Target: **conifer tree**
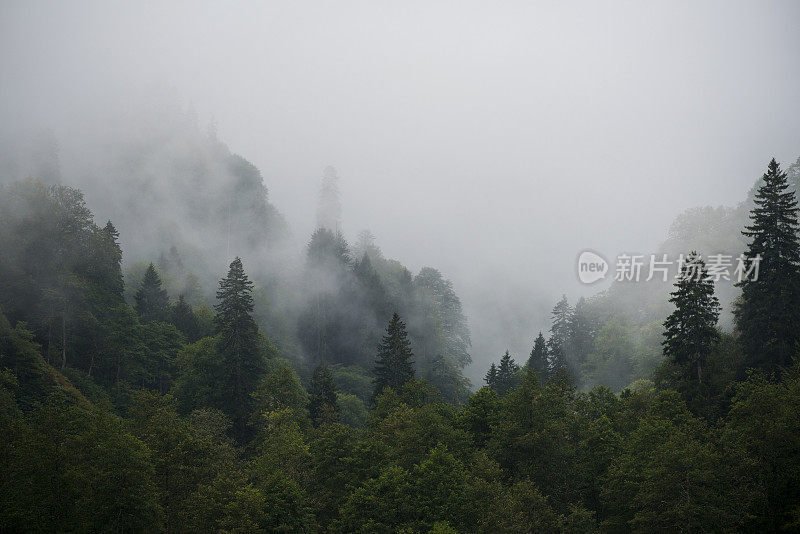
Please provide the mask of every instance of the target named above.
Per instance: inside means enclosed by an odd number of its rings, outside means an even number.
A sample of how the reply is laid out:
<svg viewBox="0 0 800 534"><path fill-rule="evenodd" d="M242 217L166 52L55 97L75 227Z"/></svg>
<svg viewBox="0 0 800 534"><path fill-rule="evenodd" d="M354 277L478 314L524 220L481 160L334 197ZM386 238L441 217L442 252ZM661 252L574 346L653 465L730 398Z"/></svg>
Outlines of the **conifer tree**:
<svg viewBox="0 0 800 534"><path fill-rule="evenodd" d="M550 341L553 345L559 347L565 352L569 343L573 311L568 302L566 295L563 295L561 299L557 302L552 311L552 325L550 331Z"/></svg>
<svg viewBox="0 0 800 534"><path fill-rule="evenodd" d="M498 373L496 364L492 363L484 378L484 381L489 389L496 391L498 384Z"/></svg>
<svg viewBox="0 0 800 534"><path fill-rule="evenodd" d="M197 318L192 309L187 303L183 294L181 294L172 311L172 323L180 332L184 334L189 342L192 343L197 340L198 330L199 327Z"/></svg>
<svg viewBox="0 0 800 534"><path fill-rule="evenodd" d="M378 347L378 357L374 371L375 379L374 397L378 396L386 386L396 389L415 377L414 372L410 342L407 337L406 325L395 312L387 328L386 333Z"/></svg>
<svg viewBox="0 0 800 534"><path fill-rule="evenodd" d="M339 409L335 387L332 375L329 369L324 363L320 363L314 371L309 389L309 415L314 426L319 426L338 421Z"/></svg>
<svg viewBox="0 0 800 534"><path fill-rule="evenodd" d="M568 371L569 369L568 363L563 346L553 341L552 336L548 341L547 345L548 361L548 378L562 370Z"/></svg>
<svg viewBox="0 0 800 534"><path fill-rule="evenodd" d="M241 260L237 257L230 265L228 275L220 281L216 296L219 301L215 306L216 311L215 326L219 338L218 353L224 364L225 373L221 386L224 390L224 404L221 408L231 416L236 434L240 437L244 436L246 423L251 403L251 396L264 370L263 356L259 348L259 335L258 328L252 316L253 306L252 290L253 284L245 274Z"/></svg>
<svg viewBox="0 0 800 534"><path fill-rule="evenodd" d="M597 329L595 322L588 311L585 298L580 298L571 313L569 325L569 340L568 347L566 351L569 359L571 359L575 367L579 368L586 360L592 348Z"/></svg>
<svg viewBox="0 0 800 534"><path fill-rule="evenodd" d="M539 378L540 382L546 381L548 374L548 357L545 338L540 331L535 341L526 366L529 372L535 372Z"/></svg>
<svg viewBox="0 0 800 534"><path fill-rule="evenodd" d="M570 345L570 336L573 311L569 304L564 294L554 307L552 311L552 325L550 331L550 336L547 342L547 351L549 358L549 374L553 374L561 369L570 370L567 352Z"/></svg>
<svg viewBox="0 0 800 534"><path fill-rule="evenodd" d="M754 258L760 256L761 260L758 266L758 277L750 276L741 281L742 293L741 299L735 310L736 324L748 366L773 370L788 365L797 352L800 339L800 245L798 241L798 206L794 191L790 190L786 174L773 158L754 199L755 205L750 214L751 224L745 228L742 234L750 240L746 254L747 268L753 267Z"/></svg>
<svg viewBox="0 0 800 534"><path fill-rule="evenodd" d="M676 367L685 370L684 379L696 380L698 384L702 384L702 373L711 350L720 337L716 327L720 311L720 305L714 293L714 282L709 278L704 262L695 252L691 252L682 266L673 292L669 301L675 305L675 309L668 317L664 323L665 328L663 345L664 353Z"/></svg>
<svg viewBox="0 0 800 534"><path fill-rule="evenodd" d="M146 271L140 287L135 296L135 307L140 319L144 323L158 321L164 321L166 317L169 300L167 292L162 287L162 282L153 264L151 262Z"/></svg>
<svg viewBox="0 0 800 534"><path fill-rule="evenodd" d="M122 250L118 240L120 234L110 220L103 229L110 249L110 260L111 275L110 286L115 295L122 297L124 288L122 272Z"/></svg>
<svg viewBox="0 0 800 534"><path fill-rule="evenodd" d="M500 396L504 396L507 392L518 384L518 379L517 372L519 371L519 367L511 357L507 349L505 353L501 358L500 363L497 369L497 386L495 390Z"/></svg>

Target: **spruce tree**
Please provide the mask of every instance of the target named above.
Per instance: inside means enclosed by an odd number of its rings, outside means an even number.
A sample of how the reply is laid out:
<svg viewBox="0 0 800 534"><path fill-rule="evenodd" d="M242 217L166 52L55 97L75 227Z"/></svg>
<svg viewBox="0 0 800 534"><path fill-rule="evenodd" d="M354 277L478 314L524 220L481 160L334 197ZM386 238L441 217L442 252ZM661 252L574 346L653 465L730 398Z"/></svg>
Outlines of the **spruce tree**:
<svg viewBox="0 0 800 534"><path fill-rule="evenodd" d="M597 329L597 324L587 309L586 299L580 298L572 311L569 324L569 343L566 351L574 366L579 368L586 360L592 348Z"/></svg>
<svg viewBox="0 0 800 534"><path fill-rule="evenodd" d="M554 307L551 314L552 320L552 325L550 331L550 340L553 345L561 347L566 352L570 339L571 326L573 311L569 304L564 294Z"/></svg>
<svg viewBox="0 0 800 534"><path fill-rule="evenodd" d="M135 308L142 323L157 321L165 321L169 302L168 294L162 287L162 282L153 264L151 262L146 271L140 287L135 296Z"/></svg>
<svg viewBox="0 0 800 534"><path fill-rule="evenodd" d="M109 250L109 260L110 276L109 285L115 295L122 297L124 288L122 269L122 250L118 240L120 234L110 220L103 229Z"/></svg>
<svg viewBox="0 0 800 534"><path fill-rule="evenodd" d="M539 332L532 349L526 367L529 372L536 372L540 382L546 381L548 374L548 357L545 339L541 331Z"/></svg>
<svg viewBox="0 0 800 534"><path fill-rule="evenodd" d="M187 303L183 294L181 294L172 311L172 317L171 322L178 330L186 336L187 340L191 343L195 342L198 338L198 332L199 326L197 318L192 309Z"/></svg>
<svg viewBox="0 0 800 534"><path fill-rule="evenodd" d="M739 283L742 289L742 296L735 310L736 324L748 366L774 371L791 363L793 357L797 352L800 339L800 246L798 242L798 210L795 192L789 189L787 177L773 157L754 199L755 205L750 214L751 224L741 233L750 240L746 254L748 268L752 267L753 258L761 256L757 279L747 277Z"/></svg>
<svg viewBox="0 0 800 534"><path fill-rule="evenodd" d="M518 384L518 375L519 367L511 357L507 349L505 353L501 358L500 363L497 369L497 386L495 390L500 396L504 396L507 392Z"/></svg>
<svg viewBox="0 0 800 534"><path fill-rule="evenodd" d="M338 421L339 409L335 387L330 369L324 363L320 363L314 371L309 389L309 412L311 420L315 427Z"/></svg>
<svg viewBox="0 0 800 534"><path fill-rule="evenodd" d="M496 364L492 363L484 378L484 381L489 389L496 391L498 386L498 373Z"/></svg>
<svg viewBox="0 0 800 534"><path fill-rule="evenodd" d="M569 370L567 359L562 345L554 341L552 337L548 341L547 345L548 361L548 378L562 370L567 371Z"/></svg>
<svg viewBox="0 0 800 534"><path fill-rule="evenodd" d="M244 436L251 403L251 396L264 370L264 359L259 347L259 335L258 328L252 316L253 306L252 290L253 284L248 278L244 271L241 260L237 257L230 265L228 275L220 281L217 296L215 327L218 338L218 355L224 363L225 375L222 379L224 404L221 408L231 416L235 433L240 438Z"/></svg>
<svg viewBox="0 0 800 534"><path fill-rule="evenodd" d="M564 295L553 308L552 313L552 325L550 331L550 337L547 343L547 350L549 358L549 374L553 374L561 369L569 370L568 352L571 339L570 337L573 311Z"/></svg>
<svg viewBox="0 0 800 534"><path fill-rule="evenodd" d="M663 345L664 353L676 367L683 370L682 375L686 381L696 380L699 386L702 382L702 375L708 357L714 345L720 338L716 325L719 317L720 307L718 300L714 294L714 283L709 277L703 261L695 252L691 252L682 266L673 292L669 301L675 305L675 309L668 317L664 323L665 328Z"/></svg>
<svg viewBox="0 0 800 534"><path fill-rule="evenodd" d="M407 335L406 325L395 312L387 328L386 333L378 347L378 358L374 369L375 379L374 397L378 396L387 386L397 389L410 380L414 378L413 355Z"/></svg>

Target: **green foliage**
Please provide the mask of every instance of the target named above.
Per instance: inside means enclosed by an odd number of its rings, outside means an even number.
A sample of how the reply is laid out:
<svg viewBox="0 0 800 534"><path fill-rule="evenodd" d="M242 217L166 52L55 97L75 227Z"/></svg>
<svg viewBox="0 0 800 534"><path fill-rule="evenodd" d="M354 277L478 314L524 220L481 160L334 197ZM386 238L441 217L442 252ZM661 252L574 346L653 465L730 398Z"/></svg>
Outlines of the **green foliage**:
<svg viewBox="0 0 800 534"><path fill-rule="evenodd" d="M163 514L158 501L150 453L145 444L131 435L120 418L98 409L66 405L54 398L31 412L13 428L10 437L14 445L2 465L4 490L0 493L0 525L6 531L142 531L161 527Z"/></svg>
<svg viewBox="0 0 800 534"><path fill-rule="evenodd" d="M241 438L245 436L248 417L252 409L252 394L265 369L265 354L260 349L260 338L257 326L251 314L253 310L252 283L244 272L241 260L237 257L230 265L228 275L220 281L215 308L217 314L215 321L217 336L217 353L223 364L223 374L215 376L219 381L217 388L222 390L222 410L232 418L234 434Z"/></svg>
<svg viewBox="0 0 800 534"><path fill-rule="evenodd" d="M135 308L140 320L144 323L157 321L161 322L166 320L168 311L169 299L167 292L162 287L161 279L156 271L154 265L150 263L145 273L140 287L135 296Z"/></svg>
<svg viewBox="0 0 800 534"><path fill-rule="evenodd" d="M341 423L355 428L360 427L365 423L368 411L365 403L361 398L351 394L343 393L337 393L337 403L339 407L339 419Z"/></svg>
<svg viewBox="0 0 800 534"><path fill-rule="evenodd" d="M367 370L358 366L332 365L330 369L331 374L338 391L355 395L365 402L369 402L373 392L373 380Z"/></svg>
<svg viewBox="0 0 800 534"><path fill-rule="evenodd" d="M339 417L339 409L336 392L331 373L327 367L321 362L314 371L309 389L309 413L312 423L316 426L332 423L338 421Z"/></svg>
<svg viewBox="0 0 800 534"><path fill-rule="evenodd" d="M540 331L535 341L528 360L525 366L527 371L536 373L540 381L544 382L548 376L548 357L545 339Z"/></svg>
<svg viewBox="0 0 800 534"><path fill-rule="evenodd" d="M790 365L800 343L800 307L796 306L800 298L800 243L798 239L798 210L795 190L790 190L786 173L782 172L777 162L772 159L755 196L750 216L750 225L741 233L750 240L745 256L747 267L751 267L754 258L761 257L757 279L747 278L741 282L742 296L735 310L736 326L741 336L748 367L761 368L773 372L782 367Z"/></svg>
<svg viewBox="0 0 800 534"><path fill-rule="evenodd" d="M170 317L170 321L185 337L191 344L200 338L200 326L197 318L193 310L187 303L183 294L181 294L178 300L171 310Z"/></svg>
<svg viewBox="0 0 800 534"><path fill-rule="evenodd" d="M704 426L690 415L679 395L674 392L662 392L654 401L637 427L622 444L622 451L609 471L607 486L603 490L603 499L613 512L603 521L603 528L611 530L630 528L631 532L650 532L656 530L732 531L742 529L746 511L740 506L747 496L739 485L736 471L732 468L720 446L713 440Z"/></svg>
<svg viewBox="0 0 800 534"><path fill-rule="evenodd" d="M676 389L687 389L682 384L695 382L697 387L702 387L703 369L707 367L709 356L721 336L715 327L719 317L719 303L714 294L714 282L709 277L704 263L695 252L691 252L682 267L670 300L676 307L664 323L664 353L668 360L667 364L679 368L680 382L671 385Z"/></svg>
<svg viewBox="0 0 800 534"><path fill-rule="evenodd" d="M375 378L374 397L376 397L387 387L398 389L414 377L413 361L411 359L413 355L407 335L405 324L395 312L387 327L386 332L378 348L378 354L374 371Z"/></svg>

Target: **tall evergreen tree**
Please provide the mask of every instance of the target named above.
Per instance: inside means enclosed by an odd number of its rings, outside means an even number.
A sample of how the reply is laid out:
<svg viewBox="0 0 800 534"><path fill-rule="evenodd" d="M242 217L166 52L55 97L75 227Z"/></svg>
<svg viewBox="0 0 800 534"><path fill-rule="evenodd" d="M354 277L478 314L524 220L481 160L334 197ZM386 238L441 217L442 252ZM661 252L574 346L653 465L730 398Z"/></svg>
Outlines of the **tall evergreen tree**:
<svg viewBox="0 0 800 534"><path fill-rule="evenodd" d="M566 370L570 370L569 362L567 358L567 350L570 343L570 334L573 311L569 304L565 294L553 308L551 317L553 322L550 331L550 336L547 342L547 351L549 359L548 372L550 376L562 369Z"/></svg>
<svg viewBox="0 0 800 534"><path fill-rule="evenodd" d="M547 345L548 361L548 378L553 375L562 370L569 371L569 366L563 346L553 341L552 336L548 341Z"/></svg>
<svg viewBox="0 0 800 534"><path fill-rule="evenodd" d="M319 426L338 421L339 411L335 387L331 373L329 369L324 363L320 363L314 371L309 389L309 415L314 426Z"/></svg>
<svg viewBox="0 0 800 534"><path fill-rule="evenodd" d="M135 307L140 319L142 323L157 321L164 321L166 318L169 301L168 295L166 290L162 288L162 282L153 264L151 262L146 271L140 287L135 296Z"/></svg>
<svg viewBox="0 0 800 534"><path fill-rule="evenodd" d="M596 322L588 311L585 298L580 298L573 309L570 319L569 326L569 342L567 350L567 356L572 362L575 368L579 368L586 360L592 348L597 329Z"/></svg>
<svg viewBox="0 0 800 534"><path fill-rule="evenodd" d="M375 379L374 397L378 396L386 387L398 388L410 380L414 378L413 356L405 324L395 312L387 327L386 333L378 347L378 358L374 369Z"/></svg>
<svg viewBox="0 0 800 534"><path fill-rule="evenodd" d="M181 294L172 311L172 315L171 322L178 330L186 336L187 340L191 343L195 342L198 338L198 333L199 327L198 320L192 309L187 303L183 294Z"/></svg>
<svg viewBox="0 0 800 534"><path fill-rule="evenodd" d="M114 294L120 297L123 295L124 285L122 273L122 250L119 241L119 233L110 220L103 229L107 242L109 258L109 263L111 272L109 284Z"/></svg>
<svg viewBox="0 0 800 534"><path fill-rule="evenodd" d="M540 331L535 341L526 366L529 372L535 372L539 378L540 382L544 382L548 376L548 357L545 338Z"/></svg>
<svg viewBox="0 0 800 534"><path fill-rule="evenodd" d="M669 301L675 305L675 309L668 317L664 323L665 328L663 345L664 353L673 364L684 370L684 379L691 380L696 379L698 384L702 383L702 373L714 344L718 341L720 336L716 326L719 317L720 307L718 300L714 294L714 282L709 278L704 262L695 252L691 252L682 266L673 292Z"/></svg>
<svg viewBox="0 0 800 534"><path fill-rule="evenodd" d="M492 363L484 378L484 381L489 389L496 391L498 384L498 372L496 364Z"/></svg>
<svg viewBox="0 0 800 534"><path fill-rule="evenodd" d="M497 369L497 386L495 390L500 396L504 396L509 390L518 385L519 379L517 372L519 371L519 367L510 355L507 349L505 353L501 358L500 363Z"/></svg>
<svg viewBox="0 0 800 534"><path fill-rule="evenodd" d="M761 256L757 279L748 277L741 281L742 293L741 299L735 310L736 324L748 366L773 370L788 365L797 353L800 336L800 246L798 242L798 208L795 193L789 187L787 177L773 157L754 200L755 205L750 214L751 224L744 229L743 235L750 239L746 255L748 268L752 267L753 258Z"/></svg>
<svg viewBox="0 0 800 534"><path fill-rule="evenodd" d="M570 340L570 334L573 311L568 302L567 298L564 294L561 299L556 304L553 309L551 314L552 320L552 325L550 331L550 342L555 346L559 346L562 350L566 350Z"/></svg>
<svg viewBox="0 0 800 534"><path fill-rule="evenodd" d="M219 301L215 306L216 311L215 326L219 338L218 353L224 363L225 375L221 386L225 391L222 409L231 416L237 437L244 437L251 403L251 396L264 370L264 357L259 348L259 335L258 328L252 316L253 306L252 290L253 284L245 274L241 260L237 257L230 265L228 275L220 281L216 296Z"/></svg>

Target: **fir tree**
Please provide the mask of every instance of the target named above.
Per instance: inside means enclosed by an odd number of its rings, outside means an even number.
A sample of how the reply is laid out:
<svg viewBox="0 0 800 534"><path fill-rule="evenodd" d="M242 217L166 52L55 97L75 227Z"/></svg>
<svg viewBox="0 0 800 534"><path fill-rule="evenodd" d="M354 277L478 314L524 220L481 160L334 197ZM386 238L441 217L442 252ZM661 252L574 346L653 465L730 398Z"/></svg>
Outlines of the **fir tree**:
<svg viewBox="0 0 800 534"><path fill-rule="evenodd" d="M576 368L579 368L586 360L592 348L597 329L595 321L587 310L586 299L580 298L576 304L570 317L569 326L569 340L568 347L566 351L568 357Z"/></svg>
<svg viewBox="0 0 800 534"><path fill-rule="evenodd" d="M169 300L167 292L162 287L162 282L153 264L151 262L146 271L141 285L135 296L135 307L141 321L144 323L156 321L164 321L166 317Z"/></svg>
<svg viewBox="0 0 800 534"><path fill-rule="evenodd" d="M374 398L378 396L386 386L397 389L410 380L414 378L413 355L407 335L406 325L395 312L386 330L386 334L379 345L378 356L374 372L375 376Z"/></svg>
<svg viewBox="0 0 800 534"><path fill-rule="evenodd" d="M215 327L219 337L218 352L223 362L226 375L222 377L225 401L222 409L231 416L235 432L239 438L243 436L251 402L251 396L264 369L263 355L259 349L259 335L258 328L252 316L253 306L252 290L253 284L248 278L244 271L241 260L237 257L231 264L227 277L220 280L217 296Z"/></svg>
<svg viewBox="0 0 800 534"><path fill-rule="evenodd" d="M568 371L569 369L568 362L562 345L553 341L552 336L548 341L547 345L548 361L548 378L561 371Z"/></svg>
<svg viewBox="0 0 800 534"><path fill-rule="evenodd" d="M685 370L684 378L690 380L695 377L698 384L702 383L702 373L711 350L720 337L716 327L720 311L720 305L714 293L714 282L709 278L703 260L693 251L682 266L673 292L669 301L675 305L675 309L668 317L664 323L665 328L663 345L665 354L675 366Z"/></svg>
<svg viewBox="0 0 800 534"><path fill-rule="evenodd" d="M526 367L529 372L535 372L539 378L540 382L544 382L548 376L548 358L546 342L541 332L539 332L532 349Z"/></svg>
<svg viewBox="0 0 800 534"><path fill-rule="evenodd" d="M746 256L747 269L754 267L753 261L757 256L761 257L757 279L753 276L744 278L739 284L742 288L741 300L735 310L736 323L748 366L775 371L778 367L788 365L797 351L800 338L800 247L798 243L798 210L795 192L789 189L787 177L773 157L754 199L755 205L750 214L751 224L744 229L743 235L750 239Z"/></svg>
<svg viewBox="0 0 800 534"><path fill-rule="evenodd" d="M309 412L311 420L315 427L338 421L339 409L335 387L331 373L329 369L324 363L320 363L314 371L309 389Z"/></svg>
<svg viewBox="0 0 800 534"><path fill-rule="evenodd" d="M555 346L557 346L566 351L569 343L573 311L569 304L564 294L554 307L551 314L552 320L552 325L550 331L550 342Z"/></svg>
<svg viewBox="0 0 800 534"><path fill-rule="evenodd" d="M497 369L497 386L495 390L500 396L504 396L509 390L518 385L519 379L518 375L519 367L511 357L507 349L505 353L501 358L500 363Z"/></svg>
<svg viewBox="0 0 800 534"><path fill-rule="evenodd" d="M114 294L120 297L123 295L124 285L121 264L122 266L122 250L118 240L120 235L110 220L103 229L110 251L110 267L112 271L110 283L111 288Z"/></svg>
<svg viewBox="0 0 800 534"><path fill-rule="evenodd" d="M498 384L498 373L496 364L492 363L484 378L484 381L489 389L496 391Z"/></svg>
<svg viewBox="0 0 800 534"><path fill-rule="evenodd" d="M197 340L199 326L197 318L192 309L187 303L183 294L181 294L172 311L172 323L178 330L184 334L191 344Z"/></svg>

